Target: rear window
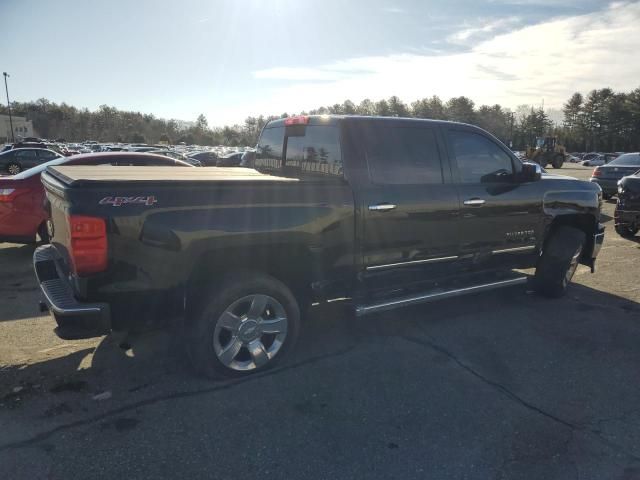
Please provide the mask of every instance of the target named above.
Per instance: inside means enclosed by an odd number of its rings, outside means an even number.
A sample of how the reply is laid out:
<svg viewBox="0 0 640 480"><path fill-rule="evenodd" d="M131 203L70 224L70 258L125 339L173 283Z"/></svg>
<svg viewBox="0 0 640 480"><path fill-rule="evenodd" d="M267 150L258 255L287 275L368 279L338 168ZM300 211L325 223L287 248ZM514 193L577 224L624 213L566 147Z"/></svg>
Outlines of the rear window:
<svg viewBox="0 0 640 480"><path fill-rule="evenodd" d="M284 127L277 127L273 128L264 128L257 147L256 157L254 166L256 170L266 173L277 175L281 174L283 146L284 138Z"/></svg>
<svg viewBox="0 0 640 480"><path fill-rule="evenodd" d="M338 127L331 125L298 125L286 128L281 126L264 129L258 144L254 168L264 173L304 180L319 180L343 177L343 164ZM286 143L286 153L282 152Z"/></svg>
<svg viewBox="0 0 640 480"><path fill-rule="evenodd" d="M636 166L640 166L640 154L634 153L632 154L624 154L616 158L609 163L609 165L623 165Z"/></svg>

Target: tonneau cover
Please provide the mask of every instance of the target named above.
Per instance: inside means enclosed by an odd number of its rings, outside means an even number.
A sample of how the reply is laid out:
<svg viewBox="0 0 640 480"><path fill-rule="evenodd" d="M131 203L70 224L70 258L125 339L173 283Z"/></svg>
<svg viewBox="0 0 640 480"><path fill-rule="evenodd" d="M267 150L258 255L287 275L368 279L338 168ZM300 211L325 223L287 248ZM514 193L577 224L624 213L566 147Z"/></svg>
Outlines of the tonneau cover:
<svg viewBox="0 0 640 480"><path fill-rule="evenodd" d="M222 181L259 181L286 182L297 181L297 179L279 177L263 174L253 169L235 167L231 168L213 167L189 168L178 168L171 166L114 166L110 165L88 166L56 166L48 167L47 171L55 177L69 185L81 182L145 182L172 182L176 181L193 182Z"/></svg>

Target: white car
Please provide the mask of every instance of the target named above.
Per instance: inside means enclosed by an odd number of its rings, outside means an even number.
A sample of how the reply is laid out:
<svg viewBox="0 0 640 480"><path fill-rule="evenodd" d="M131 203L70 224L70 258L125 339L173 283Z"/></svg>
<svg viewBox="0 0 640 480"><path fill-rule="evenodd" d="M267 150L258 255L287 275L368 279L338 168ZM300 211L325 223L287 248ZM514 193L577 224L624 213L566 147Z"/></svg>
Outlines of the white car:
<svg viewBox="0 0 640 480"><path fill-rule="evenodd" d="M584 166L600 166L604 165L617 158L618 154L600 154L592 159L586 160L581 163Z"/></svg>
<svg viewBox="0 0 640 480"><path fill-rule="evenodd" d="M605 164L604 157L603 155L599 155L589 160L582 161L580 165L587 166L601 166Z"/></svg>

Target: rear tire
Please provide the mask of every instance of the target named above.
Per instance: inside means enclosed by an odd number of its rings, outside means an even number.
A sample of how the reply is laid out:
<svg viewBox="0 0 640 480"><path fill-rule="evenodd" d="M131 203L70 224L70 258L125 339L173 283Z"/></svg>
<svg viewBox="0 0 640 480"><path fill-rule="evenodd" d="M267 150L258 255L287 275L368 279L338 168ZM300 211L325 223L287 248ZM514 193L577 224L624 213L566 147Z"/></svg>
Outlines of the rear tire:
<svg viewBox="0 0 640 480"><path fill-rule="evenodd" d="M6 170L10 175L15 175L21 172L22 171L21 167L18 163L14 162L12 162L7 165Z"/></svg>
<svg viewBox="0 0 640 480"><path fill-rule="evenodd" d="M626 238L632 238L638 233L639 229L637 226L620 225L616 225L615 228L616 233L618 233L621 237Z"/></svg>
<svg viewBox="0 0 640 480"><path fill-rule="evenodd" d="M189 357L194 368L208 378L234 377L243 376L271 368L292 349L296 342L300 326L300 308L290 289L276 278L260 273L243 273L226 276L219 284L203 292L207 297L188 323L187 337Z"/></svg>
<svg viewBox="0 0 640 480"><path fill-rule="evenodd" d="M535 292L550 298L558 298L563 296L577 268L584 247L586 236L584 232L574 227L559 226L548 241L536 269L533 285Z"/></svg>

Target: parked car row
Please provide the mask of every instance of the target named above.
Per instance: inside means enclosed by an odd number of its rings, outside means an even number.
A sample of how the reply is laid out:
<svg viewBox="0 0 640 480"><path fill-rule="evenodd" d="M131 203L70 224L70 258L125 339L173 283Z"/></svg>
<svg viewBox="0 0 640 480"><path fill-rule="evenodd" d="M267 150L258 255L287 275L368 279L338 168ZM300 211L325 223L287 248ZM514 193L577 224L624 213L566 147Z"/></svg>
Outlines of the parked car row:
<svg viewBox="0 0 640 480"><path fill-rule="evenodd" d="M34 138L27 142L21 142L5 145L0 151L0 175L14 175L22 171L52 159L56 156L70 156L79 154L122 151L129 152L146 152L161 155L186 162L196 166L239 166L244 151L252 151L250 147L230 147L222 146L208 147L193 145L188 146L183 144L171 147L159 144L153 145L138 143L129 144L115 143L100 143L93 141L78 143L51 142Z"/></svg>
<svg viewBox="0 0 640 480"><path fill-rule="evenodd" d="M188 158L199 162L204 166L233 167L240 166L244 152L234 152L223 154L216 153L215 151L201 151L187 155Z"/></svg>

